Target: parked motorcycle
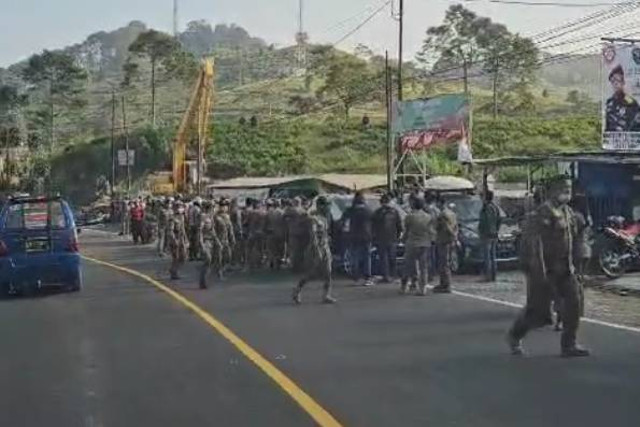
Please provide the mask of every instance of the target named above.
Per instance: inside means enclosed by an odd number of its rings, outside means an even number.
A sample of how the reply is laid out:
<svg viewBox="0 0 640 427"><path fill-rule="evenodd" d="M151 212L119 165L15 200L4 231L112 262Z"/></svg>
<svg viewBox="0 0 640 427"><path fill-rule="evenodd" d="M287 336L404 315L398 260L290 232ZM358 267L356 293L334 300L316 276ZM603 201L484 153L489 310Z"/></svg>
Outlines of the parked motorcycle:
<svg viewBox="0 0 640 427"><path fill-rule="evenodd" d="M599 239L598 261L601 269L608 278L615 279L621 277L631 268L635 266L640 266L640 223L625 224L624 218L620 217L611 217L607 219L607 224L601 229Z"/></svg>

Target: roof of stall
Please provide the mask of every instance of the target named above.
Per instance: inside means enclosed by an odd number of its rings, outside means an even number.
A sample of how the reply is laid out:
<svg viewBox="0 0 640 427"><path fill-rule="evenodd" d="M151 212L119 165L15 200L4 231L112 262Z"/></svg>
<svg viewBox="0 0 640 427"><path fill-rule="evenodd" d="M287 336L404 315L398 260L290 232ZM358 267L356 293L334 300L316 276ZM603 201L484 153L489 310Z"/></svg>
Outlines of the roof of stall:
<svg viewBox="0 0 640 427"><path fill-rule="evenodd" d="M617 164L640 164L640 152L634 151L621 152L621 151L612 152L600 151L589 151L585 152L572 152L556 153L547 155L525 156L513 156L474 160L474 164L481 166L523 166L535 164L566 162L581 162L594 163Z"/></svg>
<svg viewBox="0 0 640 427"><path fill-rule="evenodd" d="M387 180L386 175L364 174L326 174L322 175L307 175L280 177L242 177L221 181L215 182L207 188L216 190L274 188L280 188L290 185L300 184L306 181L310 181L322 184L323 183L349 191L374 189L386 186Z"/></svg>
<svg viewBox="0 0 640 427"><path fill-rule="evenodd" d="M438 191L467 191L475 189L475 185L470 181L461 177L451 176L435 176L425 181L424 186L425 190Z"/></svg>

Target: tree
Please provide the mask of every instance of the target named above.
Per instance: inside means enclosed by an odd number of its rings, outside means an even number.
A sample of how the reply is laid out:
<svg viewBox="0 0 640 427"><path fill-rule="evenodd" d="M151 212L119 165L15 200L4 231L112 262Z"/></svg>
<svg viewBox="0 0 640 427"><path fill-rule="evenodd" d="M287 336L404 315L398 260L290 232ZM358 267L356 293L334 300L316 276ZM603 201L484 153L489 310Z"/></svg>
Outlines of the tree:
<svg viewBox="0 0 640 427"><path fill-rule="evenodd" d="M480 67L491 77L493 94L492 107L494 116L497 115L499 97L503 96L505 91L513 91L521 83L529 84L533 81L538 63L539 50L531 40L509 32L504 25L493 22L488 18L479 16L460 5L453 5L447 11L442 25L428 28L422 49L416 58L424 67L430 67L432 72L449 72L456 73L455 69L461 69L465 92L469 92L469 70Z"/></svg>
<svg viewBox="0 0 640 427"><path fill-rule="evenodd" d="M36 122L48 128L50 149L55 146L55 119L61 114L60 107L66 107L72 109L78 108L84 105L84 101L81 96L86 89L85 85L87 78L87 74L81 67L77 66L73 57L63 52L54 52L45 50L42 54L32 56L22 74L23 79L32 85L31 91L33 95L40 94L45 100L47 107L36 110Z"/></svg>
<svg viewBox="0 0 640 427"><path fill-rule="evenodd" d="M353 106L356 102L362 102L373 99L380 89L376 84L377 80L375 75L369 68L368 63L351 55L346 55L334 54L329 61L325 83L320 89L318 95L321 96L327 94L335 96L342 105L346 119L348 119L350 111Z"/></svg>
<svg viewBox="0 0 640 427"><path fill-rule="evenodd" d="M20 94L15 86L3 85L0 88L0 143L2 147L14 147L20 145L21 141L20 117L22 108L27 104L28 99L26 95Z"/></svg>
<svg viewBox="0 0 640 427"><path fill-rule="evenodd" d="M469 71L480 58L481 53L478 44L478 33L491 22L486 18L480 18L473 12L460 5L452 5L447 11L442 25L428 28L422 49L418 54L416 59L424 66L430 68L434 71L460 67L463 72L464 91L468 94L469 86Z"/></svg>
<svg viewBox="0 0 640 427"><path fill-rule="evenodd" d="M214 32L210 24L204 20L198 20L189 22L185 31L179 35L180 42L191 52L196 55L200 56L211 53L215 41L214 36Z"/></svg>
<svg viewBox="0 0 640 427"><path fill-rule="evenodd" d="M482 52L483 70L491 76L493 97L492 104L492 110L494 118L498 115L498 99L501 92L512 90L521 85L530 85L535 79L535 72L539 66L539 51L532 40L509 32L506 27L500 24L493 23L486 26L478 37L478 44Z"/></svg>
<svg viewBox="0 0 640 427"><path fill-rule="evenodd" d="M152 125L156 126L156 88L158 67L165 65L170 62L179 49L179 44L174 38L167 34L153 30L149 30L140 34L136 40L130 45L129 50L135 57L148 59L151 69L151 78L150 82L151 88L151 117ZM131 72L137 71L137 67L126 65L125 72L125 80L130 80L130 75L126 74L127 71Z"/></svg>

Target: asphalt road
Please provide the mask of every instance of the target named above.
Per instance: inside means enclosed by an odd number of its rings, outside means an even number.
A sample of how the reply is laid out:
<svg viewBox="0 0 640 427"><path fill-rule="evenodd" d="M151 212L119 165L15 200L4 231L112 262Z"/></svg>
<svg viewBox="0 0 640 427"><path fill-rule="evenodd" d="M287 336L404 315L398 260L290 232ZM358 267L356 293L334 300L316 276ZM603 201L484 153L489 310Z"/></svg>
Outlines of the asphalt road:
<svg viewBox="0 0 640 427"><path fill-rule="evenodd" d="M458 295L400 296L393 285L364 289L339 281L336 286L337 306L321 306L319 283L305 290L303 306L295 307L289 301L293 277L286 275L238 275L203 292L197 289L195 265L186 266L182 280L170 286L227 326L346 426L581 426L637 426L640 419L640 332L584 323L580 339L595 352L593 358L569 360L559 358L559 336L548 329L535 333L527 340L528 358L511 358L503 342L517 309ZM302 426L315 424L306 410L224 337L179 302L143 279L86 261L84 290L78 294L50 293L37 298L0 300L0 426ZM159 260L150 248L140 248L103 233L85 231L81 241L86 255L131 268L167 284L167 260Z"/></svg>

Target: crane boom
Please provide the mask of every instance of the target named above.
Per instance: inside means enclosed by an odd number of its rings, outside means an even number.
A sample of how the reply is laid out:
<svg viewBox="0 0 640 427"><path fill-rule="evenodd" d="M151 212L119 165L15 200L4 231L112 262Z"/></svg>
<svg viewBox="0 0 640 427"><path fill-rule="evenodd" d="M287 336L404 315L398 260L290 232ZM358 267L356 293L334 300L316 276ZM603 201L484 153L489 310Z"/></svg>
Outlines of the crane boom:
<svg viewBox="0 0 640 427"><path fill-rule="evenodd" d="M199 178L203 173L204 167L204 154L206 150L210 118L213 104L214 80L214 59L204 59L192 92L188 107L183 116L173 144L173 178L174 192L189 192L190 166L195 162L197 166L197 173ZM190 155L194 148L196 152L195 156Z"/></svg>

